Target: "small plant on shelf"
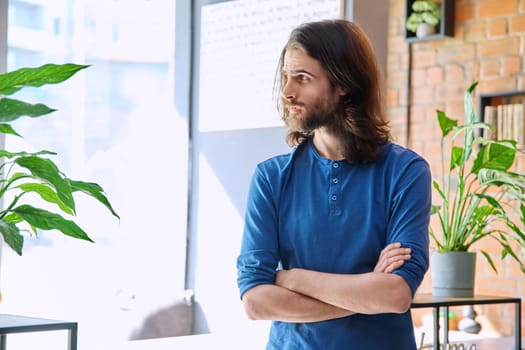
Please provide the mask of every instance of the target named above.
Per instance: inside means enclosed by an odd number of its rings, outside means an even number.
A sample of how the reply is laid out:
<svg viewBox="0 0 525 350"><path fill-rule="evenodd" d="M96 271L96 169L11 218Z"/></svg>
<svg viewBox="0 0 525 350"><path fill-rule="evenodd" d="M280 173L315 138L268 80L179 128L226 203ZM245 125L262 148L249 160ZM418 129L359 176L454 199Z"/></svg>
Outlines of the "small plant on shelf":
<svg viewBox="0 0 525 350"><path fill-rule="evenodd" d="M406 27L408 31L415 33L417 37L421 38L435 33L437 27L441 18L441 11L440 4L433 0L417 0L413 2L411 7L412 11L406 21Z"/></svg>

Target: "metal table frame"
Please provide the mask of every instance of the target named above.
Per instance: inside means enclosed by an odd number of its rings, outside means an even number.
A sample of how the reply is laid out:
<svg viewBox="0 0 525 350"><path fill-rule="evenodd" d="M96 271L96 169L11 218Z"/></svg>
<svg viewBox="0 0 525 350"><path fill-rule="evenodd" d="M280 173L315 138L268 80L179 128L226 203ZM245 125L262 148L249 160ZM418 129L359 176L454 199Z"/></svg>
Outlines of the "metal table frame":
<svg viewBox="0 0 525 350"><path fill-rule="evenodd" d="M440 321L440 308L443 308L443 314L448 316L450 306L478 305L485 304L505 304L510 303L515 305L514 310L514 350L521 350L521 299L516 297L493 296L485 295L476 295L472 297L451 298L445 297L437 297L430 294L416 294L412 302L411 308L433 308L433 349L439 349L440 343L439 335ZM449 344L448 334L449 328L448 321L448 317L443 317L444 322L443 327L443 343L445 346Z"/></svg>
<svg viewBox="0 0 525 350"><path fill-rule="evenodd" d="M7 314L0 314L0 350L6 350L6 346L7 334L48 331L63 330L68 330L68 350L77 350L78 325L77 322L70 322L31 317Z"/></svg>

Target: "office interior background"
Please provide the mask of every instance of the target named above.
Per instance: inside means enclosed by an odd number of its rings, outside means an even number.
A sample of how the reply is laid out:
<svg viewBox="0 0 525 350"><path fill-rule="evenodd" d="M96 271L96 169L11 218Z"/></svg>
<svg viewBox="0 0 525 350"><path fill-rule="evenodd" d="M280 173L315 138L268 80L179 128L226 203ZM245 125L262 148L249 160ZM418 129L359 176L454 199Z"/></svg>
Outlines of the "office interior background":
<svg viewBox="0 0 525 350"><path fill-rule="evenodd" d="M91 65L64 84L23 91L19 96L55 107L60 111L39 120L22 120L16 125L25 138L8 137L3 142L12 149L31 150L49 149L59 153L55 160L70 177L101 183L122 220L117 221L89 199L79 198L79 221L96 243L70 240L54 232L39 232L38 237L27 238L22 258L3 247L0 268L1 312L79 321L79 349L103 349L132 338L213 333L264 341L268 323L247 321L236 288L235 260L239 251L246 191L254 165L268 157L288 151L284 130L275 110L271 92L279 52L291 28L303 21L344 16L361 24L371 39L385 74L385 102L397 142L416 150L432 163L436 158L438 135L434 119L436 107L458 116L462 113L463 92L475 79L480 81L479 92L524 91L525 0L455 0L455 36L430 42L408 44L404 37L405 0L221 0L0 0L0 72L41 64L71 62ZM476 287L480 292L519 296L525 295L523 276L512 263L502 262L497 276L482 262ZM14 336L9 345L24 350L36 344L63 343L62 335L34 334ZM510 331L509 310L491 306L480 310L503 335ZM430 282L427 278L420 290L429 292Z"/></svg>

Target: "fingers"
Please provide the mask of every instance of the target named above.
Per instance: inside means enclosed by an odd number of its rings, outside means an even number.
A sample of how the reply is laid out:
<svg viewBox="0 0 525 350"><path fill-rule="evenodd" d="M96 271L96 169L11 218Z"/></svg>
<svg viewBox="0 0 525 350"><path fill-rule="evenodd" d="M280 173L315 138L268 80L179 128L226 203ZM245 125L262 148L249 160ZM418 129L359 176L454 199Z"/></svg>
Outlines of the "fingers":
<svg viewBox="0 0 525 350"><path fill-rule="evenodd" d="M374 272L380 272L391 273L395 270L399 268L403 265L405 261L411 258L411 252L410 248L404 248L400 243L396 242L388 245L382 250L375 268L374 267Z"/></svg>

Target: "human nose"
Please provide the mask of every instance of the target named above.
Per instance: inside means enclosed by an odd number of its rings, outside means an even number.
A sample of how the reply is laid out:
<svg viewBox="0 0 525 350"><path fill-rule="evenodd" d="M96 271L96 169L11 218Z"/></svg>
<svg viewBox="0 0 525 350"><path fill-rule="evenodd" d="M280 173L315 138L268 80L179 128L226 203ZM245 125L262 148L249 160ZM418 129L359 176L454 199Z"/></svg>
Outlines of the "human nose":
<svg viewBox="0 0 525 350"><path fill-rule="evenodd" d="M283 99L290 100L292 100L296 98L296 93L292 83L291 80L289 80L285 82L284 81L281 93Z"/></svg>

